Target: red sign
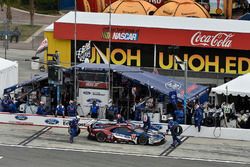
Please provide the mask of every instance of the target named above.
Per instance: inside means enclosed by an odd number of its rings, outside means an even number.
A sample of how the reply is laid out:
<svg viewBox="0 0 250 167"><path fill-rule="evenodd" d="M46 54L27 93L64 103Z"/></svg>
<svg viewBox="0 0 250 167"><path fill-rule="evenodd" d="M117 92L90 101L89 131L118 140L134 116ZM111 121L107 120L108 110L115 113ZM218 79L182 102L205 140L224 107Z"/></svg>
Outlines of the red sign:
<svg viewBox="0 0 250 167"><path fill-rule="evenodd" d="M108 84L106 82L102 82L88 81L79 81L79 88L92 88L107 89L108 88Z"/></svg>
<svg viewBox="0 0 250 167"><path fill-rule="evenodd" d="M191 38L191 44L195 46L199 46L214 47L230 48L232 45L232 39L234 35L233 33L224 33L220 32L216 34L212 35L211 33L204 33L200 31L197 31Z"/></svg>

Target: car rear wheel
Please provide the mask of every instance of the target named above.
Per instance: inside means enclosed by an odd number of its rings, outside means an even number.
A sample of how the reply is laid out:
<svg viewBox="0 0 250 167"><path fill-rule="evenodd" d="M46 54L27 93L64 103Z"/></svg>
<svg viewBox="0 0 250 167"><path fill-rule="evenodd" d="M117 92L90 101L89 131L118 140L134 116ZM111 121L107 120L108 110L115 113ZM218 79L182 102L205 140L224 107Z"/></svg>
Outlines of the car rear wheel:
<svg viewBox="0 0 250 167"><path fill-rule="evenodd" d="M148 137L146 135L142 135L140 136L139 136L138 140L138 144L142 145L146 145L148 142Z"/></svg>
<svg viewBox="0 0 250 167"><path fill-rule="evenodd" d="M105 142L107 137L106 134L103 133L103 132L99 132L96 134L96 138L98 142Z"/></svg>

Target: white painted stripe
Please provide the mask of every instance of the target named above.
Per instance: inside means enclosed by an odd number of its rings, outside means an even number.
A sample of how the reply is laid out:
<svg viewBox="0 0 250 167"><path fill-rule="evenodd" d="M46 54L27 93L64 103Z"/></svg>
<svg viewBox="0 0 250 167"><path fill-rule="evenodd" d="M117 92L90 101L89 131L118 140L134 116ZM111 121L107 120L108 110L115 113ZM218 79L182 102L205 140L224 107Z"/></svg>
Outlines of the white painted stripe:
<svg viewBox="0 0 250 167"><path fill-rule="evenodd" d="M0 156L0 159L4 158L2 157L4 156Z"/></svg>
<svg viewBox="0 0 250 167"><path fill-rule="evenodd" d="M250 163L250 162L234 161L227 160L211 159L198 158L182 157L168 156L169 157L165 157L171 159L183 160L198 161L212 162L225 163L234 164L238 164L249 165Z"/></svg>
<svg viewBox="0 0 250 167"><path fill-rule="evenodd" d="M14 145L4 144L0 144L0 146L14 147L21 148L39 149L48 150L65 151L73 151L77 152L92 153L108 154L119 155L128 155L142 157L156 157L154 158L162 157L162 156L147 154L131 153L112 152L110 151L93 150L76 149L72 148L60 148L48 147L32 146Z"/></svg>
<svg viewBox="0 0 250 167"><path fill-rule="evenodd" d="M227 160L209 159L197 158L183 157L167 156L149 155L134 153L127 153L115 152L96 150L85 150L81 149L65 148L59 148L47 147L47 148L36 146L28 146L16 145L0 144L0 146L16 147L21 148L40 149L47 150L66 151L82 152L86 153L90 153L107 154L117 155L128 156L144 157L157 158L174 159L179 160L183 160L198 161L211 162L224 163L235 164L250 165L250 162L232 161Z"/></svg>

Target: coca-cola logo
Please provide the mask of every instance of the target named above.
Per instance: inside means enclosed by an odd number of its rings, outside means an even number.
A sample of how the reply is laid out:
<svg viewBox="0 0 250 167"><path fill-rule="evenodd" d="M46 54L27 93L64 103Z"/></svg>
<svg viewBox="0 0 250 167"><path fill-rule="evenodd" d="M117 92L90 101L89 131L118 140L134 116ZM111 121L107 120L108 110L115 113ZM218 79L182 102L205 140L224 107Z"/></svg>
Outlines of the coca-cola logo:
<svg viewBox="0 0 250 167"><path fill-rule="evenodd" d="M199 31L194 34L191 39L191 44L197 46L204 46L217 47L221 47L228 48L232 46L232 37L235 35L232 33L218 33L214 35L204 34L203 33Z"/></svg>

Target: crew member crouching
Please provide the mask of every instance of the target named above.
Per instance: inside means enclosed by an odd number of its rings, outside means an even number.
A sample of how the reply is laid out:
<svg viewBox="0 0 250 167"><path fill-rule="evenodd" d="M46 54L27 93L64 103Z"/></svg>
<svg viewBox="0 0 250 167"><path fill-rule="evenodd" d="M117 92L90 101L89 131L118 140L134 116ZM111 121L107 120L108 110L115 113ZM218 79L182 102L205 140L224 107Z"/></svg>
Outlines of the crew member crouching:
<svg viewBox="0 0 250 167"><path fill-rule="evenodd" d="M69 142L72 143L74 142L74 137L77 137L80 133L80 129L78 125L78 124L80 120L80 116L76 116L76 117L72 119L69 123L69 128L68 133L69 131L70 137Z"/></svg>

